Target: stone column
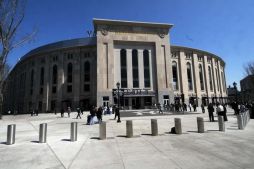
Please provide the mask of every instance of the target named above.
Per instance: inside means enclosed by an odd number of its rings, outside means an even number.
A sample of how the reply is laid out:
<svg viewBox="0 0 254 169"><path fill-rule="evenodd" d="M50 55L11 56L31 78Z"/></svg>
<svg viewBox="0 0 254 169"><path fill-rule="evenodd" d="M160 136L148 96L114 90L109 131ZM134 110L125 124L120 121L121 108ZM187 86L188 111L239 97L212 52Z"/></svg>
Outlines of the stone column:
<svg viewBox="0 0 254 169"><path fill-rule="evenodd" d="M72 61L73 67L73 75L72 73L73 79L72 83L73 97L73 109L81 106L79 104L80 98L80 92L81 94L80 88L81 90L80 85L82 82L80 81L81 77L79 77L84 75L80 73L81 65L85 63L82 63L81 60L81 49L78 50L80 51L76 51L78 52L74 54L73 63ZM90 68L91 70L92 65L90 61ZM92 85L90 88L91 91L92 87ZM92 79L92 78L93 77L89 78Z"/></svg>
<svg viewBox="0 0 254 169"><path fill-rule="evenodd" d="M210 96L211 97L210 87L209 78L208 65L207 61L207 57L208 56L204 55L203 61L204 67L203 65L204 71L204 78L205 88L207 96L207 98L208 100Z"/></svg>
<svg viewBox="0 0 254 169"><path fill-rule="evenodd" d="M193 80L194 90L196 94L197 97L198 105L196 106L200 106L201 104L201 99L198 99L199 98L201 98L201 89L200 82L199 69L199 65L198 58L197 54L193 54Z"/></svg>
<svg viewBox="0 0 254 169"><path fill-rule="evenodd" d="M186 66L185 55L184 51L180 51L179 66L179 74L181 74L180 79L180 88L182 93L184 93L185 97L185 103L187 104L189 101L188 95L188 91L187 70Z"/></svg>

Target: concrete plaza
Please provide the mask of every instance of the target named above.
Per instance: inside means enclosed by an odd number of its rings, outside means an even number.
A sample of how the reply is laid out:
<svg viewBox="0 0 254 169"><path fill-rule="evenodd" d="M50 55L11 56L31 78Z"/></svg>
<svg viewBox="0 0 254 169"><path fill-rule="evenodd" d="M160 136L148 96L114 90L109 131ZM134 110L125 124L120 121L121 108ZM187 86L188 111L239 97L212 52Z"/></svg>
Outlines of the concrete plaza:
<svg viewBox="0 0 254 169"><path fill-rule="evenodd" d="M113 119L115 115L109 115L103 116L103 120L107 122L107 140L98 140L99 132L99 125L86 125L86 116L89 112L85 112L81 119L75 119L76 113L72 113L70 118L66 117L61 119L60 114L40 114L32 117L28 115L6 116L0 122L0 169L103 169L165 169L213 169L217 168L234 169L254 169L254 121L250 120L245 130L238 130L236 118L230 110L228 116L229 121L226 124L226 132L218 132L218 122L209 122L207 112L204 115L199 109L197 113L174 114L168 113L157 116L156 112L145 111L154 116L146 116L141 112L137 112L135 116L121 118L122 122L117 124ZM16 124L16 143L13 145L6 145L7 124ZM38 132L40 123L48 123L48 132L47 143L38 143ZM170 128L174 126L174 117L182 118L183 135L169 134ZM70 122L78 122L78 141L74 142L70 142ZM126 138L126 125L125 120L133 120L134 134L134 138ZM159 136L151 136L151 118L158 119ZM197 133L197 121L196 117L204 117L205 121L205 133Z"/></svg>

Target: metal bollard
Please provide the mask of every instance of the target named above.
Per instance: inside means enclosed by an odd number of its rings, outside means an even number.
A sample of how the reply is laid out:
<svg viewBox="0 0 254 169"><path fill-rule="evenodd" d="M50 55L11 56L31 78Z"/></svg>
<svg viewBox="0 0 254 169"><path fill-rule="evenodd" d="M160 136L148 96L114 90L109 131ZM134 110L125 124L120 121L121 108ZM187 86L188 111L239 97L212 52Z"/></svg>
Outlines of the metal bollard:
<svg viewBox="0 0 254 169"><path fill-rule="evenodd" d="M41 125L40 123L39 130L39 143L46 143L47 141L47 123L42 123Z"/></svg>
<svg viewBox="0 0 254 169"><path fill-rule="evenodd" d="M70 141L75 142L73 141L77 141L77 122L72 122L71 125L71 130Z"/></svg>
<svg viewBox="0 0 254 169"><path fill-rule="evenodd" d="M176 118L174 119L175 123L175 130L176 134L182 134L182 133L181 119L180 118Z"/></svg>
<svg viewBox="0 0 254 169"><path fill-rule="evenodd" d="M157 119L151 119L151 130L152 136L158 136L158 126Z"/></svg>
<svg viewBox="0 0 254 169"><path fill-rule="evenodd" d="M106 139L106 122L101 122L99 125L99 129L100 137L99 135L100 140L102 140Z"/></svg>
<svg viewBox="0 0 254 169"><path fill-rule="evenodd" d="M204 121L203 117L197 117L197 123L198 133L204 133L205 132L204 125Z"/></svg>
<svg viewBox="0 0 254 169"><path fill-rule="evenodd" d="M224 117L222 116L218 116L218 119L219 131L224 131L225 133L225 128Z"/></svg>
<svg viewBox="0 0 254 169"><path fill-rule="evenodd" d="M126 123L126 137L129 138L133 137L133 125L132 120L127 120Z"/></svg>
<svg viewBox="0 0 254 169"><path fill-rule="evenodd" d="M12 125L8 125L7 130L7 140L6 144L9 145L15 144L15 138L16 128L16 124L10 124Z"/></svg>
<svg viewBox="0 0 254 169"><path fill-rule="evenodd" d="M238 129L243 130L244 128L243 121L243 117L240 113L239 115L237 115Z"/></svg>

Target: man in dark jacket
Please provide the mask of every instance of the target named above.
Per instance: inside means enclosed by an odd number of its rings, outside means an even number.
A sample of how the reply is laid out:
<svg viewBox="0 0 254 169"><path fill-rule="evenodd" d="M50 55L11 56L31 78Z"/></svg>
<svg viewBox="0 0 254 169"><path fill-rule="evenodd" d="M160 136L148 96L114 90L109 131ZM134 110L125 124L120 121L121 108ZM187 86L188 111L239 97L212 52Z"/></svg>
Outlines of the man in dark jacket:
<svg viewBox="0 0 254 169"><path fill-rule="evenodd" d="M210 122L214 122L214 118L213 111L214 113L214 108L212 103L209 103L208 107L207 110L208 108L209 118Z"/></svg>

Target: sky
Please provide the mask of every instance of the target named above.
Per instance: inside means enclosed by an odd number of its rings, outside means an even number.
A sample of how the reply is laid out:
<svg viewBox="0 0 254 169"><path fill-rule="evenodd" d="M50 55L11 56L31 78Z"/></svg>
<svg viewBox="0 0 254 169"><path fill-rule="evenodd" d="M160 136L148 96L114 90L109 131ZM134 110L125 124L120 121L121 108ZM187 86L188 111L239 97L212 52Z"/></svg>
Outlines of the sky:
<svg viewBox="0 0 254 169"><path fill-rule="evenodd" d="M34 48L53 42L69 39L87 37L86 30L93 30L92 19L96 18L126 20L137 21L170 23L174 25L170 32L170 44L195 48L207 51L217 55L223 59L226 63L226 76L227 86L232 84L235 80L240 87L239 81L245 76L244 67L247 63L254 60L254 0L155 0L89 0L27 0L25 12L25 17L20 29L18 36L24 35L36 29L37 31L36 35L32 41L12 51L7 62L13 67L21 57Z"/></svg>

